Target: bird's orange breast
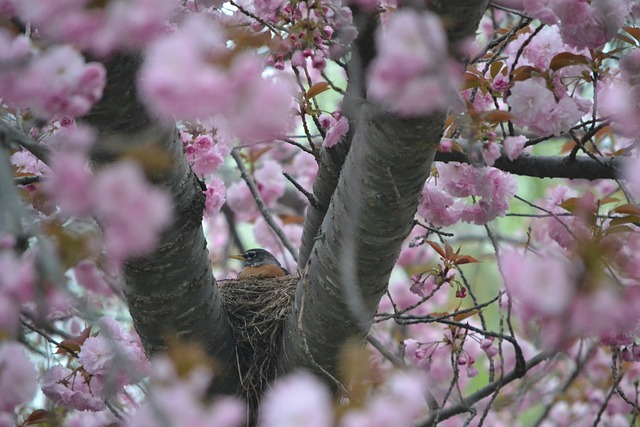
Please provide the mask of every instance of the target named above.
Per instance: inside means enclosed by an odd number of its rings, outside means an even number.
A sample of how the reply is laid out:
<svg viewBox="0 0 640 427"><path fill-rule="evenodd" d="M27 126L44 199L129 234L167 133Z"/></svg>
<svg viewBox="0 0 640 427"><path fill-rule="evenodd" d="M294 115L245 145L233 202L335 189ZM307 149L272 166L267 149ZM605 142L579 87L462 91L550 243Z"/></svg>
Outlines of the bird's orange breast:
<svg viewBox="0 0 640 427"><path fill-rule="evenodd" d="M272 264L255 267L244 267L239 274L237 278L239 279L254 278L267 278L280 277L285 276L285 272L279 266Z"/></svg>

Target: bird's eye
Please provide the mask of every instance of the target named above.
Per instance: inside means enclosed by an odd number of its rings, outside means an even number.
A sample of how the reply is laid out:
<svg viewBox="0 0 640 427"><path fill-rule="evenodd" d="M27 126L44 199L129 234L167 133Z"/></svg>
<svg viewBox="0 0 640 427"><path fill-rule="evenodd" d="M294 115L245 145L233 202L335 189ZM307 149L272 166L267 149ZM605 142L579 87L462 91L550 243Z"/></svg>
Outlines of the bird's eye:
<svg viewBox="0 0 640 427"><path fill-rule="evenodd" d="M247 259L251 259L251 258L255 257L255 252L253 251L248 251L246 254L245 258Z"/></svg>

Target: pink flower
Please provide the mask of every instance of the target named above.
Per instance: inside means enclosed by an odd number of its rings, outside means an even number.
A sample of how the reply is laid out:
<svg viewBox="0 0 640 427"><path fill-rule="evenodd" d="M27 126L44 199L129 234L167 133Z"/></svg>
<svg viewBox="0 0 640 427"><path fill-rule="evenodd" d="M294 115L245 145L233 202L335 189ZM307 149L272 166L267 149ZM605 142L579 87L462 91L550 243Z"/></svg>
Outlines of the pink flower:
<svg viewBox="0 0 640 427"><path fill-rule="evenodd" d="M141 170L136 164L126 161L122 161L101 170L96 177L95 183L96 199L96 213L104 227L107 253L116 264L128 257L143 254L149 251L157 241L160 232L170 223L172 216L172 204L167 194L147 183Z"/></svg>
<svg viewBox="0 0 640 427"><path fill-rule="evenodd" d="M272 138L283 134L288 128L292 105L291 86L286 78L262 77L263 61L259 56L246 53L233 56L232 64L228 64L228 53L224 34L216 22L201 15L191 15L177 31L154 42L150 47L140 73L139 82L141 97L152 112L167 120L175 118L188 120L203 119L209 120L217 115L224 117L229 130L233 135L251 142Z"/></svg>
<svg viewBox="0 0 640 427"><path fill-rule="evenodd" d="M170 18L176 6L175 2L168 0L113 0L99 8L89 7L86 1L53 0L45 2L37 0L20 0L16 5L17 12L23 21L32 23L40 32L50 38L68 42L89 50L100 56L107 55L120 47L127 49L139 48L160 34L166 28L166 20Z"/></svg>
<svg viewBox="0 0 640 427"><path fill-rule="evenodd" d="M224 162L222 155L218 152L216 148L213 147L208 149L200 151L198 149L193 156L194 160L191 166L194 173L201 177L211 174L218 170Z"/></svg>
<svg viewBox="0 0 640 427"><path fill-rule="evenodd" d="M226 198L227 204L237 217L238 221L245 221L255 219L259 212L254 198L245 182L241 180L233 183L227 187Z"/></svg>
<svg viewBox="0 0 640 427"><path fill-rule="evenodd" d="M0 411L13 412L17 406L28 402L35 394L37 386L37 373L35 368L25 353L23 346L15 342L9 342L5 341L0 346Z"/></svg>
<svg viewBox="0 0 640 427"><path fill-rule="evenodd" d="M420 14L407 10L394 13L385 30L377 32L376 41L378 54L371 65L368 84L368 96L396 113L407 116L421 115L448 108L454 88L459 85L460 73L454 70L448 60L446 36L440 20L436 15L428 13Z"/></svg>
<svg viewBox="0 0 640 427"><path fill-rule="evenodd" d="M99 295L110 296L114 294L114 290L111 288L101 272L97 268L93 260L83 260L74 267L74 275L77 282L86 289L87 289Z"/></svg>
<svg viewBox="0 0 640 427"><path fill-rule="evenodd" d="M90 214L94 204L94 194L92 190L93 180L93 176L88 167L88 158L80 152L57 152L52 156L50 165L52 169L52 174L49 179L45 182L45 188L55 202L64 214L72 216L82 216Z"/></svg>
<svg viewBox="0 0 640 427"><path fill-rule="evenodd" d="M200 15L191 15L177 31L153 42L149 47L140 73L139 88L142 98L153 112L164 118L193 119L200 117L208 117L219 113L232 102L233 93L228 86L229 77L223 68L209 60L225 50L225 38L217 23ZM183 77L189 75L188 79Z"/></svg>
<svg viewBox="0 0 640 427"><path fill-rule="evenodd" d="M26 150L22 150L20 151L16 151L11 157L11 163L17 167L19 171L24 173L33 174L39 176L47 174L50 170L48 166L41 161L28 151Z"/></svg>
<svg viewBox="0 0 640 427"><path fill-rule="evenodd" d="M64 427L103 427L114 422L113 416L106 412L88 412L73 412L69 414L65 420Z"/></svg>
<svg viewBox="0 0 640 427"><path fill-rule="evenodd" d="M74 49L69 46L53 46L40 55L33 58L26 67L14 76L11 89L5 95L6 101L12 104L30 108L40 117L47 119L52 117L65 115L74 117L83 115L101 98L106 79L106 72L103 66L97 62L86 64L83 57ZM3 86L0 82L0 91Z"/></svg>
<svg viewBox="0 0 640 427"><path fill-rule="evenodd" d="M565 97L556 103L554 95L547 87L545 81L541 78L533 78L528 80L515 82L507 101L515 118L514 122L519 126L528 126L532 131L542 135L552 134L557 135L570 129L581 117L583 113L573 98Z"/></svg>
<svg viewBox="0 0 640 427"><path fill-rule="evenodd" d="M409 374L397 373L388 380L384 391L373 395L368 401L365 407L360 410L353 410L344 415L340 422L339 427L354 427L358 426L379 427L398 427L410 425L427 411L424 395L426 388L424 377L415 371Z"/></svg>
<svg viewBox="0 0 640 427"><path fill-rule="evenodd" d="M322 145L326 148L330 148L340 142L342 137L346 135L349 130L349 123L347 117L342 117L334 123L328 130Z"/></svg>
<svg viewBox="0 0 640 427"><path fill-rule="evenodd" d="M280 164L273 160L266 160L263 164L254 174L255 179L258 189L263 200L267 206L271 206L278 199L284 194L285 188L285 181Z"/></svg>
<svg viewBox="0 0 640 427"><path fill-rule="evenodd" d="M459 211L457 210L452 197L440 188L429 182L427 182L423 188L422 197L417 211L419 215L423 216L427 221L437 226L449 226L455 224L459 219Z"/></svg>
<svg viewBox="0 0 640 427"><path fill-rule="evenodd" d="M329 427L333 425L333 413L330 393L324 384L310 374L301 372L278 380L262 401L258 427L294 427L303 425L307 427Z"/></svg>
<svg viewBox="0 0 640 427"><path fill-rule="evenodd" d="M87 378L76 371L66 368L61 365L55 365L44 373L42 391L53 402L66 408L81 410L99 411L105 408L104 402L100 397L95 397Z"/></svg>
<svg viewBox="0 0 640 427"><path fill-rule="evenodd" d="M207 186L205 193L206 198L205 205L205 217L211 217L217 215L225 201L225 189L224 182L219 178L215 176L211 176L211 182Z"/></svg>
<svg viewBox="0 0 640 427"><path fill-rule="evenodd" d="M506 137L503 142L503 146L505 153L509 159L509 160L513 161L518 158L518 157L522 151L527 140L526 136L515 136L513 137Z"/></svg>
<svg viewBox="0 0 640 427"><path fill-rule="evenodd" d="M102 336L101 336L87 338L81 348L79 355L79 361L87 372L91 374L97 374L102 375L106 373L104 368L108 367L111 368L112 360L114 356L115 350L110 342Z"/></svg>
<svg viewBox="0 0 640 427"><path fill-rule="evenodd" d="M500 147L493 141L489 141L484 143L481 151L482 157L484 161L487 166L493 166L494 162L501 156Z"/></svg>
<svg viewBox="0 0 640 427"><path fill-rule="evenodd" d="M27 303L33 300L37 276L34 264L33 253L27 252L18 258L9 251L2 251L0 254L0 270L2 273L0 276L0 293L1 293L20 303Z"/></svg>

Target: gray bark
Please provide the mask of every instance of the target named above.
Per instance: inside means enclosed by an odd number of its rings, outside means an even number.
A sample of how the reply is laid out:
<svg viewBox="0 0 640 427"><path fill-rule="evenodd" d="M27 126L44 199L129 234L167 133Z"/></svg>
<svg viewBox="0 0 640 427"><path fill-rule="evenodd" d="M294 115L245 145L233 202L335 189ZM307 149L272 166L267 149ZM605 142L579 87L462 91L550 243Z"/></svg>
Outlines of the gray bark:
<svg viewBox="0 0 640 427"><path fill-rule="evenodd" d="M234 340L212 272L202 226L204 195L197 179L188 165L175 129L164 129L148 116L135 94L135 80L140 60L136 58L120 56L107 63L108 81L103 98L84 119L100 133L100 139L91 156L98 166L116 160L121 153L137 144L152 144L167 154L171 160L170 168L152 176L154 183L169 192L174 201L174 222L164 233L156 249L149 256L128 261L124 269L125 282L124 291L135 327L149 356L161 352L166 348L165 338L172 336L199 343L220 367L213 385L213 392L234 392L237 388L237 375L234 367Z"/></svg>
<svg viewBox="0 0 640 427"><path fill-rule="evenodd" d="M282 357L278 362L280 372L286 372L302 365L321 374L334 383L339 369L338 358L341 350L349 341L364 342L380 299L386 290L390 274L399 254L403 242L410 231L424 183L428 176L444 125L445 113L438 113L414 119L402 119L364 100L356 113L357 118L349 117L356 127L339 179L327 179L316 184L314 191L322 190L321 196L324 201L331 194L326 213L318 209L312 210L307 218L317 222L322 217L322 223L315 234L305 229L301 258L303 275L298 286L292 315L289 319L283 340ZM487 5L486 1L458 1L432 1L429 6L442 17L452 45L473 34ZM368 52L373 41L369 38L356 44L359 52ZM366 74L366 61L362 61L359 83ZM320 164L321 170L326 167L330 173L336 162Z"/></svg>

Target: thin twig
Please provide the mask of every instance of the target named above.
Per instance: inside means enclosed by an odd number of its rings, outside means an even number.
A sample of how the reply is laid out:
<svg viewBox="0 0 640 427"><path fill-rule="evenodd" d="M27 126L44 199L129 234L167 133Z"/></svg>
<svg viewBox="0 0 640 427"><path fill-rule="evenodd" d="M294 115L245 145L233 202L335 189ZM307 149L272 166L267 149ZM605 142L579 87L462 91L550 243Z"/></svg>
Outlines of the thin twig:
<svg viewBox="0 0 640 427"><path fill-rule="evenodd" d="M298 258L298 255L296 250L290 242L282 230L275 221L268 208L264 202L258 190L252 177L249 175L240 155L237 148L233 148L231 155L235 161L241 174L241 176L246 183L263 217L267 223L280 239L291 255L293 259L297 262Z"/></svg>
<svg viewBox="0 0 640 427"><path fill-rule="evenodd" d="M312 207L316 209L321 209L320 203L313 193L309 192L303 187L292 177L286 172L283 172L284 177L296 187L307 199Z"/></svg>
<svg viewBox="0 0 640 427"><path fill-rule="evenodd" d="M436 417L441 421L445 420L461 413L466 412L471 406L493 393L498 389L521 377L519 369L515 369L501 379L490 383L481 389L465 398L459 403L434 413L432 413L415 424L418 427L423 427L432 426ZM528 361L525 366L527 372L550 357L548 353L539 353Z"/></svg>

